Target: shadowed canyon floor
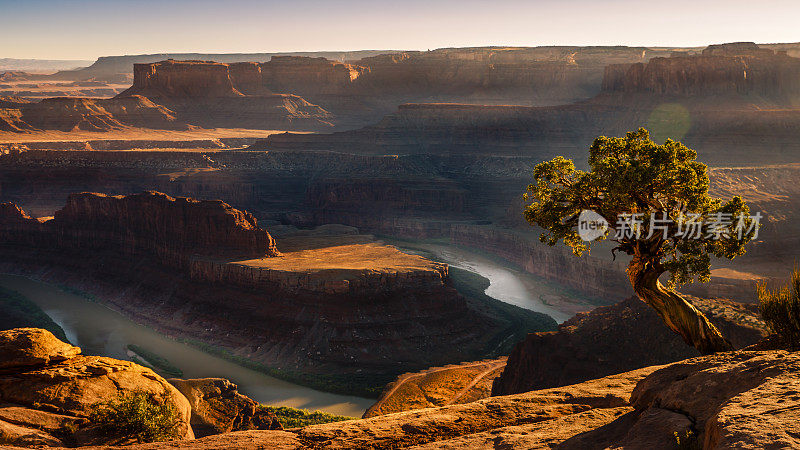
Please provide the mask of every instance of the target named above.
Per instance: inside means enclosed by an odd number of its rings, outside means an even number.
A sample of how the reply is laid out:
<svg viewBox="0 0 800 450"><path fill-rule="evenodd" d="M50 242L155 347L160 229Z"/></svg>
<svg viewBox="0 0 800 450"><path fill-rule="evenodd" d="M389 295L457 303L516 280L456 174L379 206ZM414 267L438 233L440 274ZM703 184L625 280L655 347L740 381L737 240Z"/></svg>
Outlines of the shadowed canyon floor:
<svg viewBox="0 0 800 450"><path fill-rule="evenodd" d="M331 391L372 395L400 372L440 364L500 355L530 331L554 328L555 322L547 316L508 305L487 297L463 297L451 286L446 266L375 243L332 244L331 240L311 238L311 248L280 251L271 235L256 224L255 218L220 201L199 201L150 192L142 194L116 197L88 193L72 195L67 204L50 219L33 219L11 204L4 204L2 228L4 259L3 270L29 275L79 288L128 315L170 335L201 342L209 348L250 363L272 374Z"/></svg>

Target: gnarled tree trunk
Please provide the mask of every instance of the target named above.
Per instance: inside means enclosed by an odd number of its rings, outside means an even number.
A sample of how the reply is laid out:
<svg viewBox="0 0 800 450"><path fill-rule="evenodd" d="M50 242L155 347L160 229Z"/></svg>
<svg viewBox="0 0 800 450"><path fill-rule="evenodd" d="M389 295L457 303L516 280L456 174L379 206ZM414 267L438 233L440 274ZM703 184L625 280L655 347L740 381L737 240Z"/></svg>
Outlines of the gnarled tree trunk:
<svg viewBox="0 0 800 450"><path fill-rule="evenodd" d="M638 297L654 309L669 328L680 335L687 344L693 346L703 355L711 354L716 352L733 350L732 344L725 339L717 328L707 319L705 315L675 292L667 289L658 281L659 276L664 272L656 267L650 262L634 257L627 269L628 277Z"/></svg>

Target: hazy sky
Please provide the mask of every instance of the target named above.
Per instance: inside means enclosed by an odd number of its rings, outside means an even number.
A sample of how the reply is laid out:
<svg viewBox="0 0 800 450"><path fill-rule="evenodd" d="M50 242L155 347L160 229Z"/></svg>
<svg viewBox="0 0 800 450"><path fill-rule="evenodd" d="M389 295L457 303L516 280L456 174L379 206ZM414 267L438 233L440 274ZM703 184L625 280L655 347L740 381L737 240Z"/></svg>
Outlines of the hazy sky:
<svg viewBox="0 0 800 450"><path fill-rule="evenodd" d="M510 45L519 46L554 45L661 45L694 46L733 41L800 42L800 0L671 0L667 1L595 0L415 0L395 1L333 0L256 1L252 0L102 0L0 0L0 58L94 59L102 55L178 52L255 52L376 49L423 49L458 46Z"/></svg>

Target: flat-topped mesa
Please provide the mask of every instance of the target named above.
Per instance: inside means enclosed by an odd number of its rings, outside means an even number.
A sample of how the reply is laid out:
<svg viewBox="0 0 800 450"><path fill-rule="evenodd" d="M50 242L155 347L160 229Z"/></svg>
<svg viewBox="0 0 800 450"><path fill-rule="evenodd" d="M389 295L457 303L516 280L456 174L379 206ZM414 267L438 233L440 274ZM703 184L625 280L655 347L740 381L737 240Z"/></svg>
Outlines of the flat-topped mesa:
<svg viewBox="0 0 800 450"><path fill-rule="evenodd" d="M46 226L57 231L60 246L75 248L117 249L127 254L150 254L166 260L177 262L194 255L217 258L259 258L279 255L274 240L268 232L258 227L256 219L249 213L235 209L223 201L197 200L179 197L175 198L159 192L150 191L126 196L112 196L96 193L82 193L70 195L64 208L56 212L52 221L45 222Z"/></svg>
<svg viewBox="0 0 800 450"><path fill-rule="evenodd" d="M264 86L273 91L278 92L294 93L302 95L325 94L337 94L342 93L360 76L368 70L364 67L336 62L320 57L274 56L270 61L260 64L261 72Z"/></svg>
<svg viewBox="0 0 800 450"><path fill-rule="evenodd" d="M142 64L134 64L134 81L132 87L120 94L119 98L137 94L152 97L236 97L244 95L234 87L227 64L208 61L183 61L167 60L154 63Z"/></svg>
<svg viewBox="0 0 800 450"><path fill-rule="evenodd" d="M707 46L702 52L702 56L745 56L770 57L775 55L774 51L766 48L762 48L753 42L737 42L733 43L715 44Z"/></svg>
<svg viewBox="0 0 800 450"><path fill-rule="evenodd" d="M800 59L787 56L784 52L776 54L772 50L760 48L753 43L737 43L711 46L705 49L701 55L675 56L668 58L653 58L648 63L616 64L606 67L602 88L603 92L649 93L684 96L713 95L754 95L780 101L800 94Z"/></svg>

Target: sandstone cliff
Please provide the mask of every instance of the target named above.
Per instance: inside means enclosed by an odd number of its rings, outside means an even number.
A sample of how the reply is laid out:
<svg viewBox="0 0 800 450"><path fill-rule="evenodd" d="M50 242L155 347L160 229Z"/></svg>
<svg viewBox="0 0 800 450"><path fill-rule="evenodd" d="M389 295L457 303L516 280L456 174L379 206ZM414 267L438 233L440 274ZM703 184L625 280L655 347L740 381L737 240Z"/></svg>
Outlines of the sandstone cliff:
<svg viewBox="0 0 800 450"><path fill-rule="evenodd" d="M653 309L634 296L612 306L600 307L587 313L580 313L560 325L557 332L533 333L515 347L502 374L494 381L492 395L505 395L571 384L652 365L665 364L698 355L696 350L684 343L681 338L666 327ZM736 348L742 348L756 343L767 334L754 305L744 305L721 299L689 299L717 326Z"/></svg>
<svg viewBox="0 0 800 450"><path fill-rule="evenodd" d="M169 108L182 121L193 125L210 128L226 127L231 128L286 129L305 131L331 128L333 117L328 111L290 92L285 94L272 94L269 88L265 86L261 65L254 63L240 63L228 64L206 61L180 61L169 60L146 64L136 64L133 86L117 96L115 100L122 100L134 96L145 96Z"/></svg>
<svg viewBox="0 0 800 450"><path fill-rule="evenodd" d="M759 154L762 162L790 162L799 149L796 130L800 121L800 111L796 106L800 90L800 59L749 46L734 45L702 55L643 58L638 62L602 67L605 72L602 92L590 99L567 105L542 107L467 105L465 98L424 98L425 102L440 100L461 102L457 104L404 104L375 124L359 129L324 135L273 135L255 147L273 150L300 150L346 151L377 154L485 154L525 156L544 159L558 154L583 160L593 139L600 135L619 135L642 126L648 127L656 139L676 138L698 151L702 160L714 164L749 164L753 154ZM361 83L375 72L358 77Z"/></svg>
<svg viewBox="0 0 800 450"><path fill-rule="evenodd" d="M604 92L648 92L656 94L689 96L738 95L761 96L784 102L800 96L800 59L790 57L785 54L775 54L772 50L760 48L752 43L741 43L710 46L703 51L701 55L655 58L648 62L629 65L611 65L606 68L602 88Z"/></svg>
<svg viewBox="0 0 800 450"><path fill-rule="evenodd" d="M245 258L278 256L275 242L268 232L259 228L256 219L250 214L233 208L221 201L201 201L185 198L173 198L157 192L147 192L142 194L123 196L108 196L103 194L85 193L70 195L65 207L56 212L53 219L38 222L25 233L20 233L18 228L13 228L17 240L27 240L29 245L45 245L48 241L64 251L83 251L87 249L114 251L129 255L147 255L169 264L185 264L189 256L212 256L220 258ZM3 204L3 212L8 213L0 222L30 223L23 212L12 205ZM7 234L5 244L12 243L14 238Z"/></svg>
<svg viewBox="0 0 800 450"><path fill-rule="evenodd" d="M309 96L321 94L339 94L347 92L352 82L367 70L363 67L335 62L320 57L316 58L289 56L275 56L270 61L260 64L263 85L274 92L293 93L304 96Z"/></svg>
<svg viewBox="0 0 800 450"><path fill-rule="evenodd" d="M134 64L134 81L132 87L120 94L120 96L139 95L156 98L161 97L229 97L242 96L243 94L235 89L232 82L227 64L208 61L181 61L167 60L150 64Z"/></svg>
<svg viewBox="0 0 800 450"><path fill-rule="evenodd" d="M95 404L115 399L121 394L142 391L155 395L159 400L173 404L179 415L179 431L181 439L193 439L194 435L189 424L190 404L182 394L150 369L128 362L102 357L80 355L80 349L60 341L46 330L31 328L20 328L0 332L0 445L16 445L28 447L53 446L95 445L114 442L119 436L104 436L88 418Z"/></svg>

